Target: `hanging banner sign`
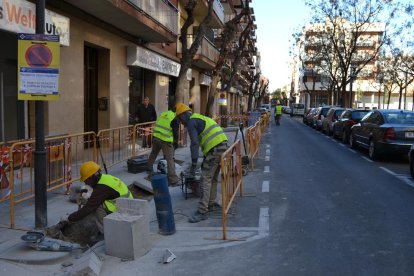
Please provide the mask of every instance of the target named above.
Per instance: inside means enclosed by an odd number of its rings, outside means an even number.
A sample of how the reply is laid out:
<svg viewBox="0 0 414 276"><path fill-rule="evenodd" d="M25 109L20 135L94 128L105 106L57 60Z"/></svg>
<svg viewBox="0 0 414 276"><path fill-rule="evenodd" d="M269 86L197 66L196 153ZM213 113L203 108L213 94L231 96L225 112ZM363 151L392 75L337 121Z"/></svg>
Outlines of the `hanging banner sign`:
<svg viewBox="0 0 414 276"><path fill-rule="evenodd" d="M59 39L59 35L28 34L19 33L18 36L18 100L55 100L59 99L59 94L58 90L59 86L60 48Z"/></svg>
<svg viewBox="0 0 414 276"><path fill-rule="evenodd" d="M0 29L16 33L28 33L35 34L36 12L36 6L35 4L25 0L0 0ZM45 34L52 35L60 35L60 45L69 46L70 30L70 19L47 9L45 9Z"/></svg>

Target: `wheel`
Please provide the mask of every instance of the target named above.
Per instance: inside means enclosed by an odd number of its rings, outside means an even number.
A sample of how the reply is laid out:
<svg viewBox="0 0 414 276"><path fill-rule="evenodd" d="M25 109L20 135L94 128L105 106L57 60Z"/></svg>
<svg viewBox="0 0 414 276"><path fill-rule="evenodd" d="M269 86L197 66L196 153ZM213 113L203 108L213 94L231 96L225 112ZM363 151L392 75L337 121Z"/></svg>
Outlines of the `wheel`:
<svg viewBox="0 0 414 276"><path fill-rule="evenodd" d="M349 137L349 144L352 149L356 149L357 147L356 141L355 141L353 136L352 133L351 133Z"/></svg>
<svg viewBox="0 0 414 276"><path fill-rule="evenodd" d="M345 130L343 130L342 135L342 143L347 144L349 139L348 135Z"/></svg>
<svg viewBox="0 0 414 276"><path fill-rule="evenodd" d="M378 155L377 150L375 144L376 143L372 140L371 139L369 146L369 151L368 153L371 160L376 160L378 159Z"/></svg>
<svg viewBox="0 0 414 276"><path fill-rule="evenodd" d="M414 162L413 157L414 159L413 155L410 159L410 161L409 165L411 177L414 178Z"/></svg>

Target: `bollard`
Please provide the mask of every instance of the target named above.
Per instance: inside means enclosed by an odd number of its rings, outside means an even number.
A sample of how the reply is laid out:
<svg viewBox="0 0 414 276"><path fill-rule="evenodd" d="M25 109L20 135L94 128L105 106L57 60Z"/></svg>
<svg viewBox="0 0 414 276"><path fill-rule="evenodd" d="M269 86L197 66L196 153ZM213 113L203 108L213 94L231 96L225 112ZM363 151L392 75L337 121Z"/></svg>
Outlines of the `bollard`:
<svg viewBox="0 0 414 276"><path fill-rule="evenodd" d="M172 209L171 198L169 192L167 177L165 174L158 174L151 177L151 182L154 194L154 199L156 210L156 214L158 222L159 230L159 234L166 235L171 235L175 233L175 226L174 217Z"/></svg>

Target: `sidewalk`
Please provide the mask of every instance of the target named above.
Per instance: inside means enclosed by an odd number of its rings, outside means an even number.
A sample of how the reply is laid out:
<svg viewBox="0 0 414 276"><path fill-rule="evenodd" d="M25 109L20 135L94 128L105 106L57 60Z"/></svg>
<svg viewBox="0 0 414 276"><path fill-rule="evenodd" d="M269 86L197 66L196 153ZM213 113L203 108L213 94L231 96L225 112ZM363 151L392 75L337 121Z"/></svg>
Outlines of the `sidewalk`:
<svg viewBox="0 0 414 276"><path fill-rule="evenodd" d="M160 263L167 248L174 253L197 250L206 250L223 247L235 246L268 236L268 229L262 222L267 220L268 213L262 212L258 197L252 196L237 198L231 209L228 221L227 240L222 240L222 225L221 214L212 214L207 220L194 224L187 222L188 218L197 208L198 198L190 196L186 200L180 186L170 188L176 229L176 233L169 236L158 235L158 225L153 198L149 201L150 217L150 238L151 250L145 255L137 260L126 262L117 258L106 255L103 243L98 243L93 250L102 261L101 275L110 275L117 274L121 271L127 275L138 275L137 271L138 266L140 275L152 275L165 264ZM28 271L33 275L51 275L61 274L72 275L80 267L77 263L83 262L90 257L92 251L88 251L82 254L75 252L70 253L58 252L36 251L27 247L20 238L26 231L0 228L0 272L7 272L15 275L27 275ZM48 224L52 225L58 222L60 217L77 209L76 204L69 202L68 197L62 193L56 192L48 197ZM34 205L32 201L18 205L16 209L16 228L30 230L34 225ZM150 182L144 179L147 173L132 174L127 172L127 164L124 162L108 169L110 173L122 179L127 185L137 182L143 185L151 186ZM256 195L260 190L257 173L249 172L247 176L243 177L243 190L245 195ZM190 165L191 160L189 147L176 149L175 157L177 164L177 174ZM263 160L255 160L255 171L262 170ZM229 142L233 143L236 132L226 132ZM62 264L69 265L65 268Z"/></svg>

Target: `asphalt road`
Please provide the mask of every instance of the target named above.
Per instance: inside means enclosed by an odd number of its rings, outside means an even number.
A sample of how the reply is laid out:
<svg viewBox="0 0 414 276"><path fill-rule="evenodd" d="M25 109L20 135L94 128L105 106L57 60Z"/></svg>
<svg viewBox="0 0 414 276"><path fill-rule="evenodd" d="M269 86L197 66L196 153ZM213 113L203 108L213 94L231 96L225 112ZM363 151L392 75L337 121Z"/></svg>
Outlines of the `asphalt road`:
<svg viewBox="0 0 414 276"><path fill-rule="evenodd" d="M285 115L282 119L281 126L276 126L272 120L271 133L263 136L261 158L257 164L269 169L269 173L257 173L257 183L269 180L269 193L258 194L261 205L269 207L270 223L270 233L267 238L237 246L213 250L185 253L179 257L186 259L185 263L172 267L171 275L414 275L414 188L409 185L413 182L408 176L408 164L404 161L393 161L371 162L364 152L354 151L334 140L304 125L299 118L291 118ZM264 158L266 149L270 155L268 163Z"/></svg>

